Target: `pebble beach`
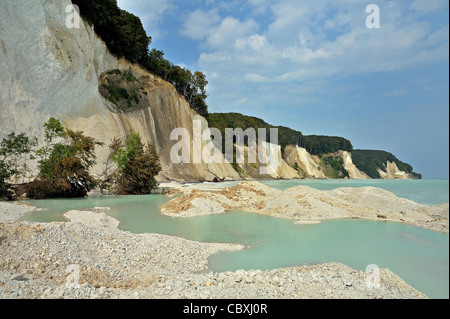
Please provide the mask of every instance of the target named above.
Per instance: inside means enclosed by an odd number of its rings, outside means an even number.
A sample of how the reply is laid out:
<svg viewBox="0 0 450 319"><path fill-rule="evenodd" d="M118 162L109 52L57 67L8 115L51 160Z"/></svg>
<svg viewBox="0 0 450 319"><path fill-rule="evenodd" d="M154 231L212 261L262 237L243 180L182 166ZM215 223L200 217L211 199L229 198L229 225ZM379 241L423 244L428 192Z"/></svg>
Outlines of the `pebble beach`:
<svg viewBox="0 0 450 319"><path fill-rule="evenodd" d="M69 211L65 215L69 222L34 223L16 221L23 215L32 212L31 206L0 202L0 298L5 299L195 299L414 299L423 299L427 296L406 284L402 279L387 269L380 269L377 274L358 271L339 263L314 264L266 271L256 270L215 273L206 271L209 256L221 251L243 249L238 245L195 242L175 237L156 234L134 234L117 229L118 221L102 212L84 211ZM375 277L375 285L370 284Z"/></svg>

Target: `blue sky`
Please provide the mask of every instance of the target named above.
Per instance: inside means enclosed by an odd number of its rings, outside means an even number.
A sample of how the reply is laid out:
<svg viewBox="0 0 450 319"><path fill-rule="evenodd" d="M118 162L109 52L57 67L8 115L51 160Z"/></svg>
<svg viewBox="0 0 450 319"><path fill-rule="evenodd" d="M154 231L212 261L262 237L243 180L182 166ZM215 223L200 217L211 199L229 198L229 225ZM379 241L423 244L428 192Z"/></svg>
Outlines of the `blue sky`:
<svg viewBox="0 0 450 319"><path fill-rule="evenodd" d="M204 72L208 79L208 104L211 112L236 112L259 117L272 124L287 126L307 134L342 136L351 140L356 149L381 149L391 152L401 160L409 163L426 178L449 178L449 2L445 0L372 0L368 1L354 0L339 1L333 0L249 0L245 1L195 0L188 1L166 0L118 0L119 6L139 16L153 41L151 46L164 51L167 58L176 64ZM366 27L366 7L373 3L380 8L380 29Z"/></svg>

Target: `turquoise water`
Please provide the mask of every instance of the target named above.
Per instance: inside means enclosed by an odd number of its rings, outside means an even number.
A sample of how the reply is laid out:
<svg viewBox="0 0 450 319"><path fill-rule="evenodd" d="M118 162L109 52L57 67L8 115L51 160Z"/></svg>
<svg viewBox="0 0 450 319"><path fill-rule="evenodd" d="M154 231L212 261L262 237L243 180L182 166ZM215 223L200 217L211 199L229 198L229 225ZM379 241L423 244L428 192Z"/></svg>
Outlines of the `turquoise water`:
<svg viewBox="0 0 450 319"><path fill-rule="evenodd" d="M419 203L428 204L441 204L449 202L449 180L350 180L290 180L282 181L274 180L261 182L268 186L283 190L294 186L301 185L312 187L321 190L330 190L341 187L364 187L368 186L380 188L390 191L400 197L409 199Z"/></svg>
<svg viewBox="0 0 450 319"><path fill-rule="evenodd" d="M432 298L449 298L449 239L448 235L425 230L417 227L396 223L355 220L334 220L315 225L297 225L290 221L267 216L241 212L232 212L219 215L203 216L192 218L171 218L160 214L159 207L168 200L165 196L150 195L148 196L126 196L120 197L108 196L99 198L32 201L32 205L49 209L28 216L27 220L44 222L65 220L62 214L71 209L88 209L100 206L110 207L109 215L121 221L119 228L136 233L158 233L172 235L197 241L245 244L248 248L241 251L220 253L211 257L208 271L222 271L242 269L270 269L314 263L331 262L341 262L353 268L364 271L367 265L375 264L382 268L388 268L412 286L425 293ZM352 187L375 186L387 189L401 196L425 203L439 203L448 202L448 181L382 181L386 183L375 181L318 181L301 180L297 181L265 181L266 185L282 189L300 184L323 189L330 189L346 186ZM406 192L408 196L400 195Z"/></svg>
<svg viewBox="0 0 450 319"><path fill-rule="evenodd" d="M419 203L428 204L441 204L449 202L449 180L364 180L353 180L349 179L331 180L322 180L307 179L303 180L275 180L259 181L259 182L276 189L285 190L291 187L300 185L307 186L321 190L330 190L342 187L368 187L366 186L381 188L390 191L400 197L409 199ZM236 185L237 181L231 182L217 183L204 183L216 187L228 187Z"/></svg>

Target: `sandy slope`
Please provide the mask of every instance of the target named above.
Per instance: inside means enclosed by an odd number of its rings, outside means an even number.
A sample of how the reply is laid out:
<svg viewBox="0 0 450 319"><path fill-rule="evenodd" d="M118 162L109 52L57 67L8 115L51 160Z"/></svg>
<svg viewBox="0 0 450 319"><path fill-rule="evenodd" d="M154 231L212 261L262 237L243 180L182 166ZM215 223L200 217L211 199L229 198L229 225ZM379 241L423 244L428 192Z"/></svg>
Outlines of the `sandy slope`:
<svg viewBox="0 0 450 319"><path fill-rule="evenodd" d="M321 191L305 186L298 186L282 191L268 187L258 182L243 182L233 186L225 188L219 191L202 191L194 190L189 195L178 197L163 205L161 210L163 214L182 217L221 213L234 209L239 209L247 211L295 220L297 222L314 222L329 219L341 219L356 218L407 223L436 231L448 233L449 227L449 205L423 205L406 199L400 198L390 192L375 187L353 188L341 188L329 191ZM179 191L190 192L189 188L177 190Z"/></svg>

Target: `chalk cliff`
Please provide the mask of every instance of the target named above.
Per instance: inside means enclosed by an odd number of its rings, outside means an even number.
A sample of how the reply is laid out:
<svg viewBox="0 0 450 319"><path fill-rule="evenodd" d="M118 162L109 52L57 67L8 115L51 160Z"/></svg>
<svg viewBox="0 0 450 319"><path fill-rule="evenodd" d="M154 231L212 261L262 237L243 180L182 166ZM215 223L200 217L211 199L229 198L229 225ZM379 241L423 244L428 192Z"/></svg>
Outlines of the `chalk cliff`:
<svg viewBox="0 0 450 319"><path fill-rule="evenodd" d="M304 178L326 178L325 174L320 168L320 160L318 156L314 156L308 153L305 149L298 146L288 145L285 149L284 153L284 157L287 163L292 167L296 168L300 176Z"/></svg>
<svg viewBox="0 0 450 319"><path fill-rule="evenodd" d="M346 171L349 173L349 177L352 179L370 179L370 177L366 174L365 173L360 171L354 164L352 160L351 153L350 153L346 151L340 151L339 154L342 158L344 164L343 165Z"/></svg>
<svg viewBox="0 0 450 319"><path fill-rule="evenodd" d="M42 125L52 116L59 118L65 126L75 130L80 130L104 143L104 147L97 150L98 159L92 173L101 174L108 154L108 144L115 137L124 139L134 131L140 134L144 142L149 142L155 145L160 156L163 169L159 177L160 180L212 180L215 176L233 179L239 178L238 174L228 163L220 164L172 164L170 157L170 148L177 142L170 140L171 131L176 128L185 128L192 134L193 120L200 120L204 129L208 126L206 120L195 112L173 86L143 69L123 59L118 59L110 54L104 43L95 33L93 27L81 21L80 28L69 28L65 25L68 14L65 9L71 4L71 0L51 1L38 0L34 1L0 1L0 26L1 34L0 47L0 116L1 120L0 135L4 135L13 130L17 132L25 131L31 135L42 136ZM142 82L141 105L125 112L118 109L100 94L99 89L101 74L110 70L121 70L130 72Z"/></svg>
<svg viewBox="0 0 450 319"><path fill-rule="evenodd" d="M393 162L387 161L387 162L385 166L385 171L380 168L377 169L380 175L381 179L414 179L414 177L410 174L406 172L400 170L395 162Z"/></svg>
<svg viewBox="0 0 450 319"><path fill-rule="evenodd" d="M291 166L283 159L281 148L279 145L275 145L268 142L257 145L257 148L254 152L256 158L256 162L249 161L249 148L244 145L244 163L237 163L238 167L237 169L242 179L291 179L303 177Z"/></svg>
<svg viewBox="0 0 450 319"><path fill-rule="evenodd" d="M81 20L80 28L69 28L66 23L71 12L67 12L67 7L72 4L70 0L8 0L0 2L0 138L11 132L25 132L31 136L43 137L42 125L52 116L60 119L64 125L74 130L79 130L106 144L96 150L98 158L92 173L99 175L103 172L109 151L108 146L113 138L125 139L133 132L139 133L144 143L149 142L155 146L161 160L162 171L158 177L159 180L198 181L218 179L267 178L326 178L323 163L319 157L311 155L303 148L289 144L282 154L281 147L277 148L277 165L269 169L265 174L261 174L261 165L248 163L232 165L222 159L222 163L194 164L192 156L193 152L201 153L207 142L193 143L194 120L200 121L203 130L209 127L207 121L190 107L183 96L178 93L174 86L137 65L113 56L92 26ZM174 164L170 158L171 149L178 141L171 140L171 131L176 128L186 129L190 135L191 163ZM358 170L352 162L351 154L343 151L339 153L350 178L364 179L369 177ZM388 162L384 171L380 170L381 178L411 178L408 173L401 172L395 164ZM130 94L128 99L118 101L111 97L111 89L118 86L127 89ZM122 80L128 77L132 80ZM268 144L262 147L270 148Z"/></svg>

